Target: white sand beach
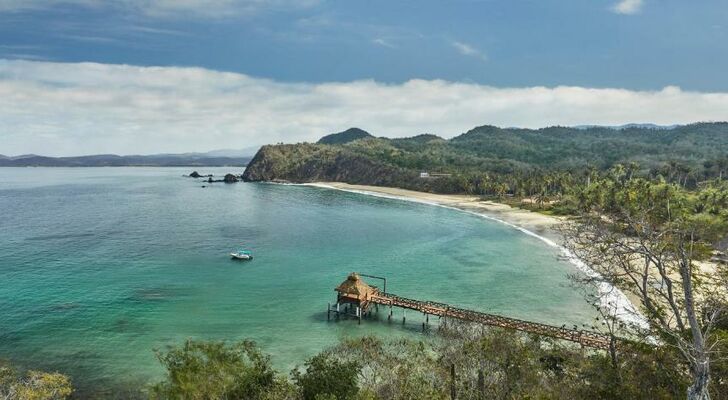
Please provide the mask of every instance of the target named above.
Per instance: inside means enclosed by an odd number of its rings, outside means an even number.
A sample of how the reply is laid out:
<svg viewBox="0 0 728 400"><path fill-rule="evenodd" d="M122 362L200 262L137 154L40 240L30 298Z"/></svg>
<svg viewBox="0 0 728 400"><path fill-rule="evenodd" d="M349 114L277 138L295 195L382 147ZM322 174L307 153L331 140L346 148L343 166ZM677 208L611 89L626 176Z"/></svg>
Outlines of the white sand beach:
<svg viewBox="0 0 728 400"><path fill-rule="evenodd" d="M449 195L428 193L396 188L362 185L355 185L337 182L318 182L306 185L342 190L386 197L398 198L413 201L450 207L496 219L514 226L528 231L557 243L561 242L559 233L553 228L564 222L564 218L546 215L531 211L512 207L508 205L494 202L481 200L478 196L466 195Z"/></svg>

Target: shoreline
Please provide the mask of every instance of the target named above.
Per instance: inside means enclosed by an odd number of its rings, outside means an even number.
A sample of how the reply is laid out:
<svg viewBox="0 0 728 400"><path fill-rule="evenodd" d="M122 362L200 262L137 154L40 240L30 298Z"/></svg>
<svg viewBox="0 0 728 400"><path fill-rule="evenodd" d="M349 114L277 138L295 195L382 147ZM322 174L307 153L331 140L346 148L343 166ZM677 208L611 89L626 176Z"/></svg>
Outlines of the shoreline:
<svg viewBox="0 0 728 400"><path fill-rule="evenodd" d="M445 207L473 214L503 223L511 226L541 239L546 238L551 244L556 245L560 244L561 238L554 228L565 222L565 218L541 214L531 211L512 207L505 204L482 200L478 196L468 195L450 195L429 193L397 188L362 185L355 185L337 182L317 182L301 184L307 186L331 189L367 195Z"/></svg>
<svg viewBox="0 0 728 400"><path fill-rule="evenodd" d="M562 239L560 235L554 228L565 222L565 218L545 215L530 211L516 208L504 204L480 200L479 196L465 195L448 195L428 193L396 188L364 185L355 185L337 182L314 182L301 185L324 189L335 190L371 196L418 203L447 208L466 213L507 225L528 235L534 237L559 250L571 264L580 271L588 275L596 276L596 272L565 248L562 244ZM602 300L602 306L610 308L616 307L618 317L625 322L640 327L646 327L646 320L637 310L632 301L621 290L606 283L600 283L596 289L603 295Z"/></svg>

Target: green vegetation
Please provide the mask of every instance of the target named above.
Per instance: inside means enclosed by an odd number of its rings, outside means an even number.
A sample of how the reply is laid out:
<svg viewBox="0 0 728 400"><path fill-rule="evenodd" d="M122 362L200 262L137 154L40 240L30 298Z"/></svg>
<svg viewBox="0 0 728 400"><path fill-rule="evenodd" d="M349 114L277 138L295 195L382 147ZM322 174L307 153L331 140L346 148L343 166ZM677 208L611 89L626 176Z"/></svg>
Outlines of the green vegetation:
<svg viewBox="0 0 728 400"><path fill-rule="evenodd" d="M588 351L556 341L502 330L449 322L440 329L442 338L425 342L399 339L386 341L373 337L347 339L308 360L303 369L298 368L291 372L289 380L277 373L273 379L275 385L261 385L253 397L241 396L227 382L227 374L216 374L219 369L239 370L238 379L245 382L255 381L262 375L269 375L269 368L262 364L249 363L247 357L237 352L216 361L214 369L207 371L199 387L192 385L183 386L170 375L160 386L174 388L173 395L158 398L213 399L245 399L252 398L300 400L450 399L453 391L457 399L676 399L683 398L690 381L689 369L676 348L669 346L652 347L630 342L620 347L618 360L615 365L608 355L599 351ZM728 384L724 376L711 387L712 399L726 399ZM200 375L199 364L186 362L175 367L175 372L187 375ZM173 358L207 359L195 350L188 354L187 348ZM716 368L724 372L728 366L724 360L714 364Z"/></svg>
<svg viewBox="0 0 728 400"><path fill-rule="evenodd" d="M4 365L0 364L0 399L9 400L62 400L68 398L72 392L71 382L69 378L59 373L48 373L36 371L29 371L24 374L20 374L17 370L8 365Z"/></svg>
<svg viewBox="0 0 728 400"><path fill-rule="evenodd" d="M293 370L292 375L293 379L300 391L301 397L305 400L314 400L322 398L347 399L354 398L358 393L358 388L357 384L360 367L357 361L342 361L333 357L328 353L321 353L308 360L305 364L305 371Z"/></svg>
<svg viewBox="0 0 728 400"><path fill-rule="evenodd" d="M229 345L221 342L209 342L187 341L183 346L171 348L165 353L157 352L158 359L167 370L167 379L152 388L151 399L242 399L259 400L285 398L289 385L277 375L270 365L270 357L261 353L252 341L245 341Z"/></svg>
<svg viewBox="0 0 728 400"><path fill-rule="evenodd" d="M714 330L726 308L728 280L721 268L703 270L699 263L710 259L716 250L714 244L728 235L728 182L707 182L695 191L687 191L679 185L633 177L620 166L614 166L605 176L574 190L578 219L563 229L567 247L580 259L589 265L598 274L579 278L584 285L607 283L629 293L637 300L648 326L622 327L615 307L599 299L593 299L613 335L626 334L648 336L660 344L677 348L692 377L688 393L688 399L708 399L712 360L725 355L714 353L723 334ZM611 356L616 363L615 348Z"/></svg>
<svg viewBox="0 0 728 400"><path fill-rule="evenodd" d="M365 131L358 128L350 128L345 131L333 134L328 135L321 138L318 142L320 144L342 144L354 141L360 139L372 137L369 133Z"/></svg>

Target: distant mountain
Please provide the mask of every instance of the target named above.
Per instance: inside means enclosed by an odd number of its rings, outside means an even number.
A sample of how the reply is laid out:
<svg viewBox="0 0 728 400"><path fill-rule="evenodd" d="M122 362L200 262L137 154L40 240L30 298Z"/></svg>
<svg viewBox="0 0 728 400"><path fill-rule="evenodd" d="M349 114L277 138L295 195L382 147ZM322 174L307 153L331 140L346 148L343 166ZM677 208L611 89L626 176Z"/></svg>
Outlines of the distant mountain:
<svg viewBox="0 0 728 400"><path fill-rule="evenodd" d="M30 166L47 167L92 167L115 166L231 166L245 166L250 160L251 156L231 157L210 155L203 153L189 153L186 154L127 155L123 156L109 154L69 157L49 157L30 154L12 157L4 156L0 158L0 167L26 167Z"/></svg>
<svg viewBox="0 0 728 400"><path fill-rule="evenodd" d="M647 129L666 130L670 130L679 127L679 125L660 125L649 123L632 123L628 124L614 126L590 125L581 125L573 127L579 129L604 128L619 130L630 129Z"/></svg>
<svg viewBox="0 0 728 400"><path fill-rule="evenodd" d="M249 147L241 149L222 149L210 151L201 154L211 157L243 157L252 158L258 150L259 150L260 146L256 146L254 147Z"/></svg>
<svg viewBox="0 0 728 400"><path fill-rule="evenodd" d="M15 159L15 160L28 158L39 157L38 155L34 154L22 154L24 155L12 156L8 156L8 158Z"/></svg>
<svg viewBox="0 0 728 400"><path fill-rule="evenodd" d="M357 128L350 128L345 131L328 135L321 138L318 142L320 144L343 144L351 142L357 140L365 138L370 138L374 136L365 131L361 129Z"/></svg>

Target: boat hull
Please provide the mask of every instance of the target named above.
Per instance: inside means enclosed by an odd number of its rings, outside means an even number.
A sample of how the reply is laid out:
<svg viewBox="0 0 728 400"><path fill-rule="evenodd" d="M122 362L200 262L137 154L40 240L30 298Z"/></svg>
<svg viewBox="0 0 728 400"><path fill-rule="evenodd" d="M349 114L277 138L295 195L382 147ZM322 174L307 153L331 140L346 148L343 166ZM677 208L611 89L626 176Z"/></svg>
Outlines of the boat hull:
<svg viewBox="0 0 728 400"><path fill-rule="evenodd" d="M253 257L250 255L243 255L232 253L231 254L231 258L235 260L252 260Z"/></svg>

